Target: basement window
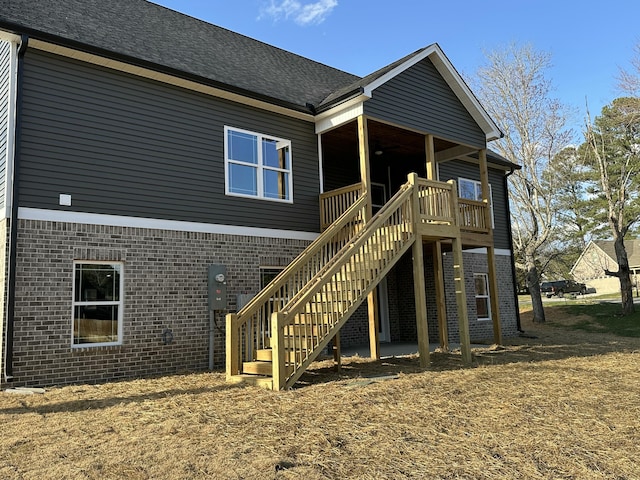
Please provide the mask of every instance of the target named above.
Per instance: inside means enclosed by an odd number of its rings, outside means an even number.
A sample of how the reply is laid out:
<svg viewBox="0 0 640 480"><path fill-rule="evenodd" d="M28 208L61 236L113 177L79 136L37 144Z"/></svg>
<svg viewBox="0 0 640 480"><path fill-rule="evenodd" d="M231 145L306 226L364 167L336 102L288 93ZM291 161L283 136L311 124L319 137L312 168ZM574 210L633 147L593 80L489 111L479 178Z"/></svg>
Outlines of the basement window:
<svg viewBox="0 0 640 480"><path fill-rule="evenodd" d="M72 347L81 347L117 345L122 344L123 288L123 267L122 263L104 262L79 262L74 262L72 332Z"/></svg>
<svg viewBox="0 0 640 480"><path fill-rule="evenodd" d="M476 302L477 320L491 320L490 299L489 292L488 275L485 273L474 273L475 294Z"/></svg>
<svg viewBox="0 0 640 480"><path fill-rule="evenodd" d="M288 140L224 126L225 168L225 193L229 195L287 202L291 203L293 197L292 188L291 142Z"/></svg>

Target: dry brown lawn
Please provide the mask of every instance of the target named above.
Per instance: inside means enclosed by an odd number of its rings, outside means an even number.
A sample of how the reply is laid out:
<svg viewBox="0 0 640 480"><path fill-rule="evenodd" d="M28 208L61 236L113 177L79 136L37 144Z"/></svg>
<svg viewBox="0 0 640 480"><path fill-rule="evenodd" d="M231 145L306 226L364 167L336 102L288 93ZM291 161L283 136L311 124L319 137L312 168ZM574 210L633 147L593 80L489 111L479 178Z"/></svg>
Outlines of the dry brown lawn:
<svg viewBox="0 0 640 480"><path fill-rule="evenodd" d="M511 339L504 348L474 348L474 367L462 368L457 352L432 354L432 368L422 372L415 357L394 358L372 363L356 358L346 361L341 375L334 373L329 362L318 362L296 390L279 393L226 384L221 373L202 373L97 385L82 385L48 389L44 395L0 394L0 479L306 479L640 479L640 340L575 332L549 325L532 325L525 314L522 325L530 338Z"/></svg>

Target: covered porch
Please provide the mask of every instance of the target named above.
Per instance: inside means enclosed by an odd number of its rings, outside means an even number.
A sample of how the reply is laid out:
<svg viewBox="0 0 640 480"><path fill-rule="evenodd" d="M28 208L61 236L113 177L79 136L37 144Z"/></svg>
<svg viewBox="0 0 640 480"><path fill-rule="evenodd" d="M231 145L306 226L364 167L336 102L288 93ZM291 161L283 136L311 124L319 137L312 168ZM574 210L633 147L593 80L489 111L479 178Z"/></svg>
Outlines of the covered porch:
<svg viewBox="0 0 640 480"><path fill-rule="evenodd" d="M502 343L491 216L486 146L471 146L405 128L360 114L355 119L320 133L320 146L322 154L322 179L323 191L320 203L321 225L323 230L364 193L369 197L368 220L381 208L406 180L410 172L417 174L423 192L420 204L428 205L429 213L420 206L422 214L428 214L419 224L417 234L422 241L416 241L411 251L413 272L417 336L422 365L429 364L429 336L427 326L426 295L435 297L440 347L446 349L450 348L449 341L442 252L447 251L453 255L455 288L461 351L465 362L471 362L469 330L462 250L472 248L485 248L487 252L488 276L494 343ZM439 166L446 162L459 159L467 161L479 179L481 198L465 198L458 188L456 180L440 181ZM370 356L375 359L380 358L380 309L377 288L368 295L367 303ZM427 292L424 275L424 254L432 256L435 288ZM338 334L334 340L336 360L340 358L340 339ZM454 218L449 222L446 211L450 208Z"/></svg>

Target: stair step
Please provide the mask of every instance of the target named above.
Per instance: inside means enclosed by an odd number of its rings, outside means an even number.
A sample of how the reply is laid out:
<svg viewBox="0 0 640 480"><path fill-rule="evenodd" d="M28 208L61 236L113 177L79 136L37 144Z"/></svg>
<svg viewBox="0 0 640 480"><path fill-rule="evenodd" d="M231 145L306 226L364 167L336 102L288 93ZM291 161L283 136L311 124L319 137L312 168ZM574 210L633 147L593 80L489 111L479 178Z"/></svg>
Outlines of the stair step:
<svg viewBox="0 0 640 480"><path fill-rule="evenodd" d="M300 336L302 337L284 336L284 346L286 349L293 348L301 350L307 350L311 351L314 347L314 337L308 337ZM272 342L270 337L267 337L265 344L265 348L271 348L271 344Z"/></svg>
<svg viewBox="0 0 640 480"><path fill-rule="evenodd" d="M268 376L272 376L272 363L264 361L253 361L249 362L243 362L242 367L242 371L244 374L248 374Z"/></svg>
<svg viewBox="0 0 640 480"><path fill-rule="evenodd" d="M268 376L272 376L272 362L260 361L254 361L250 362L243 362L243 366L242 370L243 374L255 375ZM285 375L290 375L293 371L293 366L287 366L285 369Z"/></svg>
<svg viewBox="0 0 640 480"><path fill-rule="evenodd" d="M302 323L296 323L285 326L284 333L285 335L296 336L318 336L329 329L329 327L325 325L319 325L312 323L311 324L302 322L302 318L298 320Z"/></svg>
<svg viewBox="0 0 640 480"><path fill-rule="evenodd" d="M272 362L272 357L273 351L270 347L269 349L260 349L256 351L255 360L263 362ZM295 352L293 351L285 351L285 357L288 357L289 362L300 362L302 358L306 356L307 350Z"/></svg>

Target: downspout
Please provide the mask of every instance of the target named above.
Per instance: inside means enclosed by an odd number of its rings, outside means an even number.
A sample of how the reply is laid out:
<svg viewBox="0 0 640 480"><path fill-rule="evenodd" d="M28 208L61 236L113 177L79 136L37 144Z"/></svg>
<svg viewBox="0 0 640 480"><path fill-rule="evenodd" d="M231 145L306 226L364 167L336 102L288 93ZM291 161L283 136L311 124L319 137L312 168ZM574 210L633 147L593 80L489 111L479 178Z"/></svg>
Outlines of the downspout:
<svg viewBox="0 0 640 480"><path fill-rule="evenodd" d="M507 213L509 221L507 222L509 243L511 254L511 261L512 277L514 284L514 297L516 308L517 331L522 333L520 313L519 312L519 301L517 288L515 260L513 243L513 239L511 221L511 216L508 183L508 177L514 173L515 169L512 165L509 172L504 177L504 188L507 195L507 201L506 205L507 209Z"/></svg>
<svg viewBox="0 0 640 480"><path fill-rule="evenodd" d="M21 143L22 106L23 95L24 57L27 49L29 36L23 33L18 49L17 58L15 122L13 165L13 175L11 185L11 204L9 251L8 277L7 286L6 327L5 342L4 377L5 381L11 381L13 377L13 350L15 306L16 269L17 259L18 214L19 202L19 182Z"/></svg>

